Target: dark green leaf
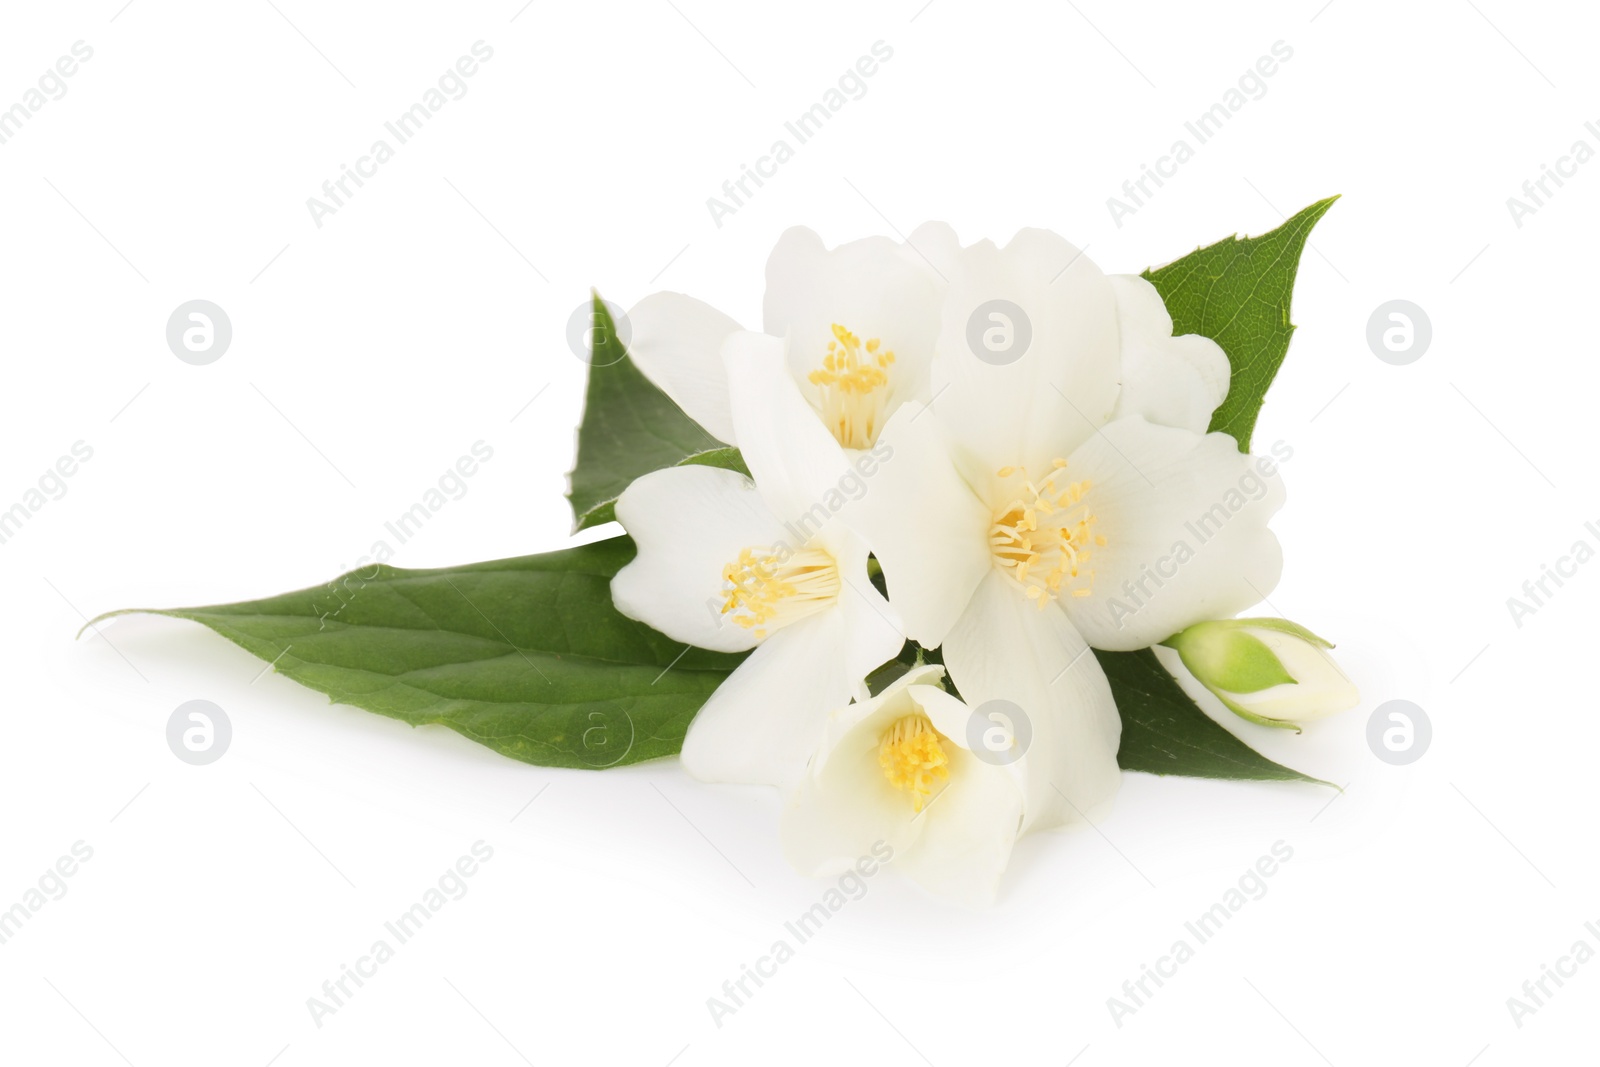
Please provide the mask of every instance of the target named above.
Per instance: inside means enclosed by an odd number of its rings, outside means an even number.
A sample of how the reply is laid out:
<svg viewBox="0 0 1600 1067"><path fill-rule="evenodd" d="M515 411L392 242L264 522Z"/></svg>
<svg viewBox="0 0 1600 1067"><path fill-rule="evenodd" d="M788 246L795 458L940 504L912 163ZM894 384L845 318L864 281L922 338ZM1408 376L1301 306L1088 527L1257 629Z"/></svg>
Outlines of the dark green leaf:
<svg viewBox="0 0 1600 1067"><path fill-rule="evenodd" d="M1232 369L1229 395L1214 414L1209 430L1231 434L1246 451L1265 395L1285 356L1295 327L1290 320L1291 297L1301 255L1311 229L1338 197L1332 197L1312 204L1269 233L1256 237L1230 237L1194 252L1166 266L1143 272L1161 295L1174 321L1174 334L1196 333L1214 339L1228 355Z"/></svg>
<svg viewBox="0 0 1600 1067"><path fill-rule="evenodd" d="M1132 652L1094 652L1107 677L1124 725L1118 760L1123 769L1157 774L1241 780L1298 781L1327 784L1265 758L1218 724L1195 704L1149 649Z"/></svg>
<svg viewBox="0 0 1600 1067"><path fill-rule="evenodd" d="M676 754L693 715L743 657L693 650L619 614L612 605L609 580L635 554L631 539L620 537L569 550L443 569L405 570L375 565L321 586L251 602L154 612L204 624L263 660L275 663L278 672L337 701L412 723L444 725L511 758L542 765L597 769Z"/></svg>
<svg viewBox="0 0 1600 1067"><path fill-rule="evenodd" d="M917 665L913 662L907 662L897 658L879 667L868 675L865 680L869 693L873 696L879 695L891 685L911 671Z"/></svg>
<svg viewBox="0 0 1600 1067"><path fill-rule="evenodd" d="M584 413L578 431L577 463L569 476L569 498L575 517L575 532L614 519L614 501L638 476L681 463L701 463L747 472L737 451L714 439L639 371L627 354L608 310L597 294L593 298L595 322Z"/></svg>

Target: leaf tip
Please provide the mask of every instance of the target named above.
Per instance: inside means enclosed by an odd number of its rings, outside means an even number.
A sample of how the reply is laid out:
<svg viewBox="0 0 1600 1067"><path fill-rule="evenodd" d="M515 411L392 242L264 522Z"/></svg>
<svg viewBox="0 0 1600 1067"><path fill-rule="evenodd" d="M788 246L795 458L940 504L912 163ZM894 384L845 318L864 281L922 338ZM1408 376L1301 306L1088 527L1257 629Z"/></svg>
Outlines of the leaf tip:
<svg viewBox="0 0 1600 1067"><path fill-rule="evenodd" d="M148 609L120 609L106 612L86 621L82 627L75 633L74 641L79 640L84 632L96 626L99 622L123 615L144 612Z"/></svg>
<svg viewBox="0 0 1600 1067"><path fill-rule="evenodd" d="M1297 214L1306 216L1313 222L1317 221L1331 209L1335 202L1342 198L1342 194L1337 193L1314 202Z"/></svg>

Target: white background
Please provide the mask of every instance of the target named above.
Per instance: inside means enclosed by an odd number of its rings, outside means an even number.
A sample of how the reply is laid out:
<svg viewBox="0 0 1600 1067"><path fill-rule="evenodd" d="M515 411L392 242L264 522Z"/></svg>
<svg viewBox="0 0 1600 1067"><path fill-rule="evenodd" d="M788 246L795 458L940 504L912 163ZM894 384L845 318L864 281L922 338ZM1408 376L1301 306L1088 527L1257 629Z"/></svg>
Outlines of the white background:
<svg viewBox="0 0 1600 1067"><path fill-rule="evenodd" d="M1593 829L1597 717L1591 682L1600 564L1587 565L1518 628L1505 603L1600 520L1593 468L1594 266L1600 162L1584 167L1518 228L1505 203L1597 120L1593 17L1577 5L1351 0L1206 4L838 3L420 4L102 0L7 8L0 40L0 107L16 102L79 39L94 56L0 151L0 346L6 370L0 509L11 506L78 440L94 455L0 552L7 696L0 750L0 909L15 903L78 840L94 855L0 952L0 1055L9 1062L172 1064L853 1062L1499 1064L1591 1061L1600 962L1586 965L1518 1028L1505 1003L1600 921ZM1107 271L1137 271L1234 232L1256 234L1329 193L1344 195L1315 232L1294 300L1299 331L1255 438L1288 443L1285 574L1270 607L1332 637L1364 694L1360 708L1296 737L1237 726L1266 752L1348 790L1130 777L1102 830L1030 838L1018 849L998 906L976 914L935 904L887 870L719 1029L705 1005L824 891L783 863L772 794L693 783L670 760L597 775L521 766L455 736L329 705L197 625L134 617L72 641L85 616L120 607L216 603L309 586L348 568L479 439L494 456L393 562L428 567L552 549L568 542L564 492L585 370L564 344L565 322L592 285L623 306L660 287L690 292L756 324L767 251L783 228L804 222L832 243L947 218L967 241L1042 225L1067 235ZM319 1028L306 1004L480 838L495 850L469 887ZM818 136L719 229L704 204L881 39L894 55ZM481 39L494 55L427 127L319 229L305 203ZM1116 226L1105 203L1281 39L1294 56L1145 206ZM1294 856L1212 942L1118 1027L1106 1005L1280 839ZM1411 767L1382 764L1364 742L1372 709L1400 697L1427 709L1435 740ZM202 297L230 314L233 346L211 366L182 364L164 342L172 309ZM167 717L194 697L225 707L235 736L216 764L192 768L167 749ZM1431 316L1433 345L1409 367L1380 363L1364 340L1372 309L1400 297Z"/></svg>

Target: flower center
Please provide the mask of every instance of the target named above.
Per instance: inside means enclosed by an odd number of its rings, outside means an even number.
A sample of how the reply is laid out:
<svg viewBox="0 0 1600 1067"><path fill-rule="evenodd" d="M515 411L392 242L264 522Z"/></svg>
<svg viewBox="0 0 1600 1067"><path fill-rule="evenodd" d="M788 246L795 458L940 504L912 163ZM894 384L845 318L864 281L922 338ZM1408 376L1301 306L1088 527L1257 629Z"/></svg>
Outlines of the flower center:
<svg viewBox="0 0 1600 1067"><path fill-rule="evenodd" d="M1042 608L1047 601L1067 593L1074 597L1089 597L1092 592L1093 572L1082 570L1090 558L1090 546L1105 546L1107 538L1092 531L1097 518L1081 503L1092 484L1087 480L1066 482L1066 460L1055 459L1050 474L1037 484L1016 468L1002 468L998 473L1003 479L1022 474L1025 492L997 512L989 536L995 560L1025 587L1026 595Z"/></svg>
<svg viewBox="0 0 1600 1067"><path fill-rule="evenodd" d="M885 419L889 380L888 369L895 361L894 353L883 348L879 339L871 337L863 345L861 339L839 324L831 324L834 340L829 342L821 368L810 373L808 379L821 392L821 414L824 422L842 446L857 449L871 448Z"/></svg>
<svg viewBox="0 0 1600 1067"><path fill-rule="evenodd" d="M915 812L921 812L934 791L936 783L947 781L949 758L943 746L943 738L933 727L926 715L918 712L899 718L881 737L879 748L879 762L888 781L898 790L911 793Z"/></svg>
<svg viewBox="0 0 1600 1067"><path fill-rule="evenodd" d="M753 630L757 639L764 639L770 632L823 610L835 600L840 588L839 572L834 558L822 549L807 548L781 554L766 549L743 548L736 560L723 567L724 599L720 612L738 625Z"/></svg>

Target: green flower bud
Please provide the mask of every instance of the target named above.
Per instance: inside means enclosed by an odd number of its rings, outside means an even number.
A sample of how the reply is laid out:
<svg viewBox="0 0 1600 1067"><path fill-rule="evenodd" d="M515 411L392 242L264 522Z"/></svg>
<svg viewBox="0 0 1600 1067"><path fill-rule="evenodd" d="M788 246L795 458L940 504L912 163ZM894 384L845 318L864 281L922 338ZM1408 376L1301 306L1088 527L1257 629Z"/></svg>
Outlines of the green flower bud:
<svg viewBox="0 0 1600 1067"><path fill-rule="evenodd" d="M1265 725L1293 728L1295 723L1321 718L1351 708L1359 702L1359 692L1326 651L1334 646L1298 624L1280 619L1260 618L1209 621L1192 626L1163 643L1176 651L1186 668L1230 710L1250 721Z"/></svg>

